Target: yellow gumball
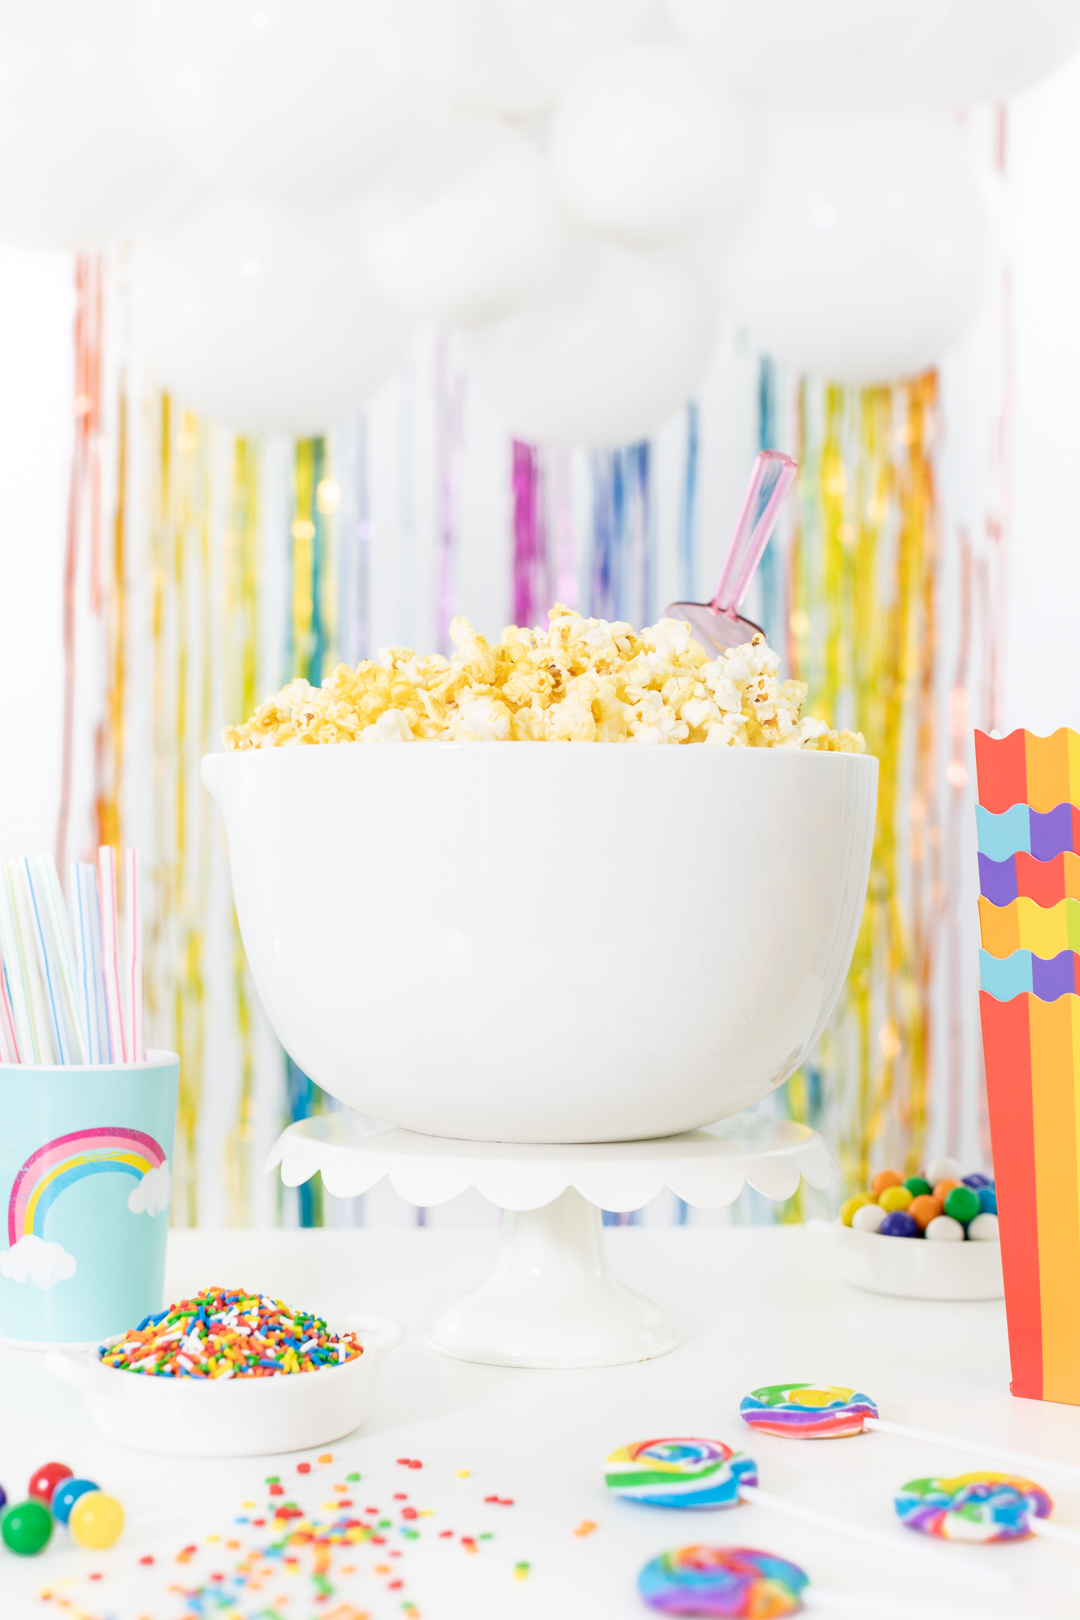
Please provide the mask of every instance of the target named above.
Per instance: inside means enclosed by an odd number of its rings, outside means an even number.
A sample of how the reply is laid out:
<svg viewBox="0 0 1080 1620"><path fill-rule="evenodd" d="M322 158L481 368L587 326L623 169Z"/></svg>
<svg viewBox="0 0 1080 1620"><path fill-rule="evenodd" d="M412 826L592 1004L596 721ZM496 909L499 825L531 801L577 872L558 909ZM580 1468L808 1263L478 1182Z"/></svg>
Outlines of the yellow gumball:
<svg viewBox="0 0 1080 1620"><path fill-rule="evenodd" d="M72 1507L68 1521L70 1532L77 1543L85 1548L98 1550L110 1547L117 1541L123 1529L124 1515L121 1505L114 1497L99 1491L92 1491L80 1496Z"/></svg>
<svg viewBox="0 0 1080 1620"><path fill-rule="evenodd" d="M842 1223L847 1226L851 1226L853 1217L857 1209L875 1201L869 1194L861 1193L848 1198L841 1206L840 1215Z"/></svg>
<svg viewBox="0 0 1080 1620"><path fill-rule="evenodd" d="M878 1200L879 1205L888 1213L906 1211L914 1196L907 1187L900 1185L889 1187L883 1191Z"/></svg>

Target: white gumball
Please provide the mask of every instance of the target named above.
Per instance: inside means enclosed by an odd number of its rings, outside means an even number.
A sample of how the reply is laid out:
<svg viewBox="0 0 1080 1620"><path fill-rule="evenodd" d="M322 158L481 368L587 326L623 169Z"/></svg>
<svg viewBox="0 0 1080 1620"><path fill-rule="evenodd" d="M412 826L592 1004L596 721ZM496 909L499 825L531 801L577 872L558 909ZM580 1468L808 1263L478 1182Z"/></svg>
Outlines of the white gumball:
<svg viewBox="0 0 1080 1620"><path fill-rule="evenodd" d="M994 226L988 197L954 120L945 114L892 117L835 117L772 109L764 165L747 216L725 258L721 275L730 307L765 351L805 371L841 382L875 383L913 374L936 362L977 314L995 262Z"/></svg>
<svg viewBox="0 0 1080 1620"><path fill-rule="evenodd" d="M409 326L370 285L362 257L285 214L254 202L219 196L167 234L147 242L136 263L136 301L142 339L160 380L184 403L243 432L279 430L304 435L318 433L362 403L393 370L407 342Z"/></svg>
<svg viewBox="0 0 1080 1620"><path fill-rule="evenodd" d="M965 1242L965 1230L963 1225L952 1217L945 1215L941 1215L930 1221L925 1229L924 1235L927 1240L934 1242Z"/></svg>
<svg viewBox="0 0 1080 1620"><path fill-rule="evenodd" d="M457 88L462 58L460 20L452 0L199 0L146 0L144 39L146 67L164 127L189 164L212 184L285 205L335 203L355 192L425 124L447 113Z"/></svg>
<svg viewBox="0 0 1080 1620"><path fill-rule="evenodd" d="M0 242L21 245L76 248L97 247L195 199L200 191L158 127L140 68L138 45L139 0L4 0L0 5L0 148L6 155L0 170Z"/></svg>
<svg viewBox="0 0 1080 1620"><path fill-rule="evenodd" d="M477 386L510 431L531 441L614 447L642 438L685 401L708 365L713 339L713 301L706 282L690 270L656 257L614 247L584 245L575 249L561 273L540 297L502 321L473 330L463 344L463 356Z"/></svg>
<svg viewBox="0 0 1080 1620"><path fill-rule="evenodd" d="M849 95L861 95L866 83L875 83L913 57L948 16L952 0L664 0L676 29L691 46L708 56L726 78L781 102L829 109Z"/></svg>
<svg viewBox="0 0 1080 1620"><path fill-rule="evenodd" d="M967 1228L967 1235L970 1240L999 1242L999 1227L997 1215L988 1212L984 1212L973 1218Z"/></svg>
<svg viewBox="0 0 1080 1620"><path fill-rule="evenodd" d="M571 78L612 48L633 37L652 9L652 0L461 0L466 49L461 98L466 105L499 114L522 115L548 108Z"/></svg>
<svg viewBox="0 0 1080 1620"><path fill-rule="evenodd" d="M680 45L653 41L634 43L612 53L575 79L554 109L549 136L549 155L554 183L565 206L580 220L602 232L633 241L656 242L683 236L705 221L729 222L749 187L755 132L743 98L725 88L693 52Z"/></svg>
<svg viewBox="0 0 1080 1620"><path fill-rule="evenodd" d="M853 1214L851 1225L855 1230L872 1233L879 1233L883 1222L886 1216L886 1212L878 1203L870 1203L859 1207Z"/></svg>
<svg viewBox="0 0 1080 1620"><path fill-rule="evenodd" d="M947 1156L943 1156L938 1158L929 1165L926 1171L926 1179L933 1188L942 1181L947 1180L958 1182L962 1181L962 1167L957 1159Z"/></svg>
<svg viewBox="0 0 1080 1620"><path fill-rule="evenodd" d="M454 324L499 317L519 303L552 273L561 253L563 232L540 151L519 131L496 119L460 113L413 145L366 201L367 255L372 277L389 301L411 316Z"/></svg>

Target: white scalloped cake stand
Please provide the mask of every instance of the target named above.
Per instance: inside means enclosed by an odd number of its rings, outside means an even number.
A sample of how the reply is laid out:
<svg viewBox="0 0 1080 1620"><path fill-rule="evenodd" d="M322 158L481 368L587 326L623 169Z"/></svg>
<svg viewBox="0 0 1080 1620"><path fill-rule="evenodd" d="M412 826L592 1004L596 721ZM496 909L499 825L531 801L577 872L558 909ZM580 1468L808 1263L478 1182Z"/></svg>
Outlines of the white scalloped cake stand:
<svg viewBox="0 0 1080 1620"><path fill-rule="evenodd" d="M445 1202L472 1186L506 1211L498 1263L487 1282L443 1311L427 1337L430 1346L457 1359L520 1367L592 1367L644 1360L674 1349L678 1338L660 1308L620 1283L607 1265L600 1210L627 1211L641 1207L666 1186L695 1207L715 1208L732 1203L746 1183L775 1201L792 1196L802 1175L819 1190L829 1185L837 1166L822 1137L803 1125L757 1116L739 1116L709 1129L658 1140L592 1145L538 1145L465 1141L425 1136L398 1128L366 1136L361 1118L346 1111L303 1120L285 1129L268 1156L267 1172L279 1164L285 1185L296 1186L320 1171L327 1190L338 1197L359 1196L387 1176L402 1198L421 1207Z"/></svg>

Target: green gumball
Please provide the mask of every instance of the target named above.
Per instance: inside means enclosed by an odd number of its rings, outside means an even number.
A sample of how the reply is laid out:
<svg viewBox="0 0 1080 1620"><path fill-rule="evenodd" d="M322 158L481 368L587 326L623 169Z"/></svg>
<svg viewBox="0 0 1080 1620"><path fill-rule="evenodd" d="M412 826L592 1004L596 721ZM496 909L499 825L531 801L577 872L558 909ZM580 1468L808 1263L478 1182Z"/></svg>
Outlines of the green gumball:
<svg viewBox="0 0 1080 1620"><path fill-rule="evenodd" d="M7 1546L12 1552L21 1556L31 1556L40 1552L47 1544L52 1534L53 1521L49 1508L37 1500L29 1499L8 1508L0 1522L0 1535Z"/></svg>
<svg viewBox="0 0 1080 1620"><path fill-rule="evenodd" d="M951 1189L947 1195L944 1208L945 1214L961 1222L965 1226L980 1213L981 1205L978 1193L962 1185Z"/></svg>
<svg viewBox="0 0 1080 1620"><path fill-rule="evenodd" d="M920 1176L913 1176L906 1179L903 1184L911 1193L913 1198L927 1195L932 1193L932 1187L926 1179Z"/></svg>

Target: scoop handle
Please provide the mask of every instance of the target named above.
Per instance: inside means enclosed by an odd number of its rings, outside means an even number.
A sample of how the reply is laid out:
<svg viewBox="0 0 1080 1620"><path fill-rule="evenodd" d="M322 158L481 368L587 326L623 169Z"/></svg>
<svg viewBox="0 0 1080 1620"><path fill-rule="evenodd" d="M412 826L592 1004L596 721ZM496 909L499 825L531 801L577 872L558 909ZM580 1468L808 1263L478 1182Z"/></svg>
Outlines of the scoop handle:
<svg viewBox="0 0 1080 1620"><path fill-rule="evenodd" d="M762 450L757 455L715 596L709 606L719 612L736 613L747 591L778 518L780 507L797 473L797 462L777 450Z"/></svg>

